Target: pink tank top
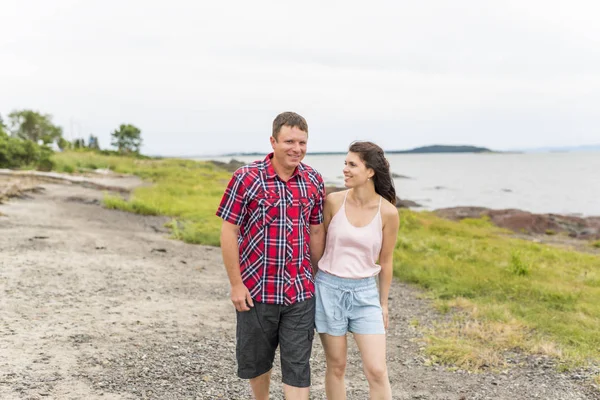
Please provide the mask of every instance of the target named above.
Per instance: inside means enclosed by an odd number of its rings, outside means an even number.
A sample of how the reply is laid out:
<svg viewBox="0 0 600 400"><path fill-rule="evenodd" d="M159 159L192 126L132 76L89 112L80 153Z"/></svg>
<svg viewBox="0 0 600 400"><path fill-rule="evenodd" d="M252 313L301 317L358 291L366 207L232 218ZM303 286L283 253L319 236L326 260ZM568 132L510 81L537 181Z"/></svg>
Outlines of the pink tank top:
<svg viewBox="0 0 600 400"><path fill-rule="evenodd" d="M378 212L368 225L361 227L355 227L348 220L345 207L346 199L349 191L347 191L342 206L329 223L324 254L318 264L319 269L336 276L347 278L364 278L377 275L381 269L377 262L381 249L383 236L382 231L381 204L381 196Z"/></svg>

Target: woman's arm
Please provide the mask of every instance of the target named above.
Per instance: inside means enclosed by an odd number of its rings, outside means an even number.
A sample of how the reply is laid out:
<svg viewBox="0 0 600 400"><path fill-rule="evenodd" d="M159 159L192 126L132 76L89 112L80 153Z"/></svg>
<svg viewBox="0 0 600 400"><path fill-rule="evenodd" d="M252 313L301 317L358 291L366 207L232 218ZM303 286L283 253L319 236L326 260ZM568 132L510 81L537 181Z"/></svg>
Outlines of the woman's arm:
<svg viewBox="0 0 600 400"><path fill-rule="evenodd" d="M393 209L386 207L383 224L383 242L379 257L379 263L381 267L379 278L380 302L383 310L384 324L386 331L388 326L388 302L389 292L393 275L393 255L397 239L399 227L399 216L398 211L394 206L390 204Z"/></svg>

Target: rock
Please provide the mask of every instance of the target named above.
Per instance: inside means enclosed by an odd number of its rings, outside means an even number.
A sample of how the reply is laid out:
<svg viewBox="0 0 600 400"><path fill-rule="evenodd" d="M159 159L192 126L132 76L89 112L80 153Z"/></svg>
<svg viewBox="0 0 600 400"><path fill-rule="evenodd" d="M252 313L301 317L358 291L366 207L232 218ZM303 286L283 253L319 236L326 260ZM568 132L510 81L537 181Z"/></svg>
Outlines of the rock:
<svg viewBox="0 0 600 400"><path fill-rule="evenodd" d="M591 217L585 218L567 215L549 214L536 214L516 209L505 209L497 210L481 207L454 207L434 210L434 213L443 218L454 220L461 220L465 218L477 218L488 217L492 223L497 226L511 230L518 233L537 234L553 234L564 233L574 238L583 239L600 239L600 217Z"/></svg>
<svg viewBox="0 0 600 400"><path fill-rule="evenodd" d="M407 176L395 173L392 172L391 174L392 178L399 179L412 179L412 178Z"/></svg>
<svg viewBox="0 0 600 400"><path fill-rule="evenodd" d="M422 207L421 205L411 200L403 200L398 197L396 197L396 207L399 208L415 208Z"/></svg>
<svg viewBox="0 0 600 400"><path fill-rule="evenodd" d="M233 173L234 172L241 167L245 165L247 165L247 163L233 159L232 159L227 163L213 160L209 161L211 163L218 167L226 170Z"/></svg>

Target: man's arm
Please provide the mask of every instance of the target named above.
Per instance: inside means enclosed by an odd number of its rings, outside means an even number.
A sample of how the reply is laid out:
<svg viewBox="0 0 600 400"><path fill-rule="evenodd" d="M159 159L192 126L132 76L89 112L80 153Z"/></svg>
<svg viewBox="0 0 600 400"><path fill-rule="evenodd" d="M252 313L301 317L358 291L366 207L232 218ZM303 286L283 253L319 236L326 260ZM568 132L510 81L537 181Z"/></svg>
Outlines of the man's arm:
<svg viewBox="0 0 600 400"><path fill-rule="evenodd" d="M231 289L231 300L237 311L247 311L251 309L247 306L253 307L253 301L247 288L242 281L239 262L239 248L238 244L239 226L223 220L221 231L221 235L220 240L223 260L230 283Z"/></svg>
<svg viewBox="0 0 600 400"><path fill-rule="evenodd" d="M326 216L327 208L327 203L325 200L326 195L325 186L321 176L318 174L319 183L317 201L311 213L310 224L310 239L309 246L311 262L314 277L318 271L318 263L323 255L326 242L326 228L327 220Z"/></svg>
<svg viewBox="0 0 600 400"><path fill-rule="evenodd" d="M318 263L322 256L324 252L325 244L325 229L323 223L316 225L310 225L310 243L309 243L311 263L313 271L313 275L317 274L318 267Z"/></svg>

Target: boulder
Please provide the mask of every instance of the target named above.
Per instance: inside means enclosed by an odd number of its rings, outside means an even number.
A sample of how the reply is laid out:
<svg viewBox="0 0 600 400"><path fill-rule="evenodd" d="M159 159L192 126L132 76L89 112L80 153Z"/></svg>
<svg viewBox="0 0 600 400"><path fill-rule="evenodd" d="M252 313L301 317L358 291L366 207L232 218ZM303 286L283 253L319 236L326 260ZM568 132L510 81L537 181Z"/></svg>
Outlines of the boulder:
<svg viewBox="0 0 600 400"><path fill-rule="evenodd" d="M585 218L576 216L553 214L538 214L516 209L501 209L497 210L481 207L454 207L434 210L434 214L447 219L456 220L461 220L465 218L479 218L487 216L493 224L519 233L540 234L548 234L565 233L572 237L582 239L600 239L600 217L589 217Z"/></svg>
<svg viewBox="0 0 600 400"><path fill-rule="evenodd" d="M227 171L232 173L234 172L241 167L248 164L244 162L233 159L232 159L227 163L221 161L211 160L210 161L211 163L220 168L227 170Z"/></svg>

